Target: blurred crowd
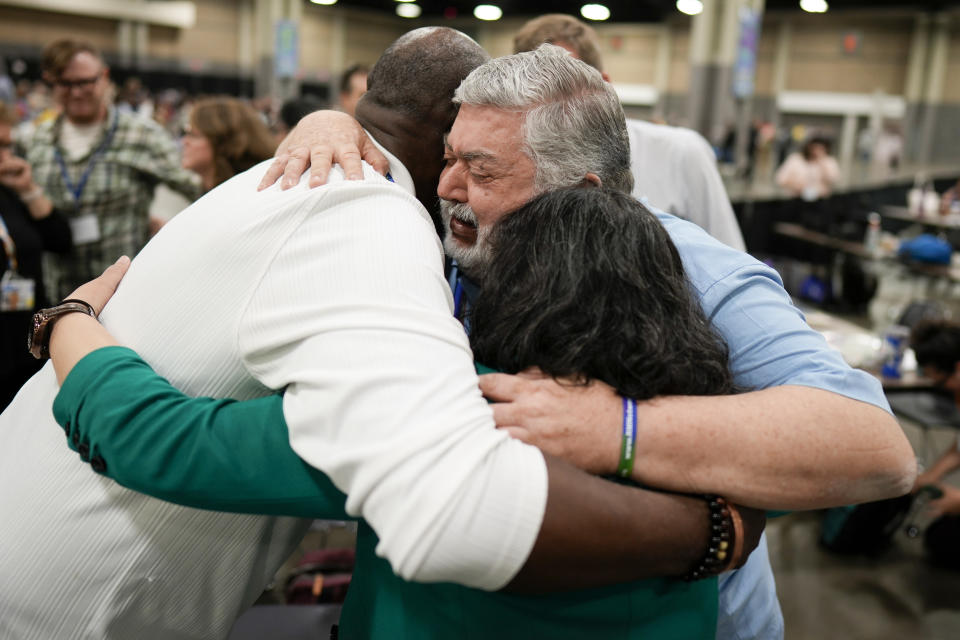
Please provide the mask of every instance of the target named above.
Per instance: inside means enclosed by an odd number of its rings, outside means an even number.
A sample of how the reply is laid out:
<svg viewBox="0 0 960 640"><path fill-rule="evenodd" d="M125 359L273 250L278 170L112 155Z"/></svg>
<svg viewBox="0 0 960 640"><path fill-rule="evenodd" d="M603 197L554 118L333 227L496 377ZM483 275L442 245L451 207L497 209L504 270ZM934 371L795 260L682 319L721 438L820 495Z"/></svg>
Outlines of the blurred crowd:
<svg viewBox="0 0 960 640"><path fill-rule="evenodd" d="M228 96L197 96L175 88L154 91L133 75L117 85L103 56L91 43L66 39L50 43L42 52L40 80L26 78L26 64L17 60L11 69L0 58L0 285L0 410L7 404L19 386L43 364L23 349L23 339L34 311L68 296L73 289L101 272L120 255L134 256L166 222L195 199L239 173L272 157L285 134L307 113L332 106L351 114L366 85L367 68L357 64L344 72L335 106L305 95L282 103L269 97L251 100Z"/></svg>
<svg viewBox="0 0 960 640"><path fill-rule="evenodd" d="M306 94L284 101L272 96L261 96L253 99L237 98L253 109L265 125L272 131L278 143L304 114L320 109L332 108L341 110L352 115L357 101L366 90L367 65L353 64L343 72L335 99L329 101L315 95ZM189 122L191 110L198 99L204 97L189 93L181 88L156 89L145 85L139 77L131 76L119 84L110 82L107 96L119 110L155 121L173 137L179 139L183 134ZM12 107L16 120L14 138L28 139L39 125L55 119L62 109L54 99L51 83L39 78L18 77L15 81L11 76L4 59L0 56L0 102Z"/></svg>

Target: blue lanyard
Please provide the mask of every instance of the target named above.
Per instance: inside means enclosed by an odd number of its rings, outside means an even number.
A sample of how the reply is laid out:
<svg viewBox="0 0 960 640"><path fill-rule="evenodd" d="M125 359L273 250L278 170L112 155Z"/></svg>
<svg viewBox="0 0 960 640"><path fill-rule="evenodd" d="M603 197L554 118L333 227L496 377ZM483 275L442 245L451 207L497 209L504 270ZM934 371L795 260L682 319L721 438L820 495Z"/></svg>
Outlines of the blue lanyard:
<svg viewBox="0 0 960 640"><path fill-rule="evenodd" d="M64 184L74 197L75 204L79 206L81 196L83 192L94 167L109 145L116 131L118 123L118 114L114 113L113 121L109 130L104 140L91 156L83 173L80 179L76 185L71 182L63 156L58 144L55 150L55 156L58 162Z"/></svg>
<svg viewBox="0 0 960 640"><path fill-rule="evenodd" d="M448 280L448 284L453 292L454 304L454 317L463 325L465 332L469 335L471 331L471 324L469 314L469 309L471 305L471 298L475 295L475 291L468 292L467 287L464 283L465 276L459 272L459 266L454 259L451 264Z"/></svg>
<svg viewBox="0 0 960 640"><path fill-rule="evenodd" d="M464 288L460 278L458 263L454 260L451 265L450 272L448 279L448 284L453 293L454 303L454 310L453 314L456 319L461 320L461 315L464 311L463 304Z"/></svg>

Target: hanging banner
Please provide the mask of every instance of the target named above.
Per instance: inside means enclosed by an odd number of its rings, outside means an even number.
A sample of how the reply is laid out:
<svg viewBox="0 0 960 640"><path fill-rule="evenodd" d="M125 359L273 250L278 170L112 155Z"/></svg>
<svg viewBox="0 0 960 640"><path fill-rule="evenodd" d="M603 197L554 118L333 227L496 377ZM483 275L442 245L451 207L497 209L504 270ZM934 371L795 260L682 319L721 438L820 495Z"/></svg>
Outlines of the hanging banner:
<svg viewBox="0 0 960 640"><path fill-rule="evenodd" d="M734 97L743 98L753 95L757 51L760 35L762 13L747 7L741 7L739 13L739 34L736 57L733 68L732 79Z"/></svg>
<svg viewBox="0 0 960 640"><path fill-rule="evenodd" d="M274 46L275 76L282 78L292 78L296 76L299 69L298 34L298 28L295 22L288 20L280 20L275 23L275 42Z"/></svg>

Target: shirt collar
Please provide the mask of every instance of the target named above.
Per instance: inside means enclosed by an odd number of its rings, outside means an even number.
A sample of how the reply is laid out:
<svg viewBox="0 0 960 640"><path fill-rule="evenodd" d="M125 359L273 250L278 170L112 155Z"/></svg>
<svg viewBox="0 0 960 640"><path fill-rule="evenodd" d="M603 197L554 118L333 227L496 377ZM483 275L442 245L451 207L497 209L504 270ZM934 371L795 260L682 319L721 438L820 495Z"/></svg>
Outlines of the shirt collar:
<svg viewBox="0 0 960 640"><path fill-rule="evenodd" d="M365 131L376 147L387 157L389 164L389 174L394 182L400 186L416 198L416 190L410 173L400 161L373 137L370 133Z"/></svg>

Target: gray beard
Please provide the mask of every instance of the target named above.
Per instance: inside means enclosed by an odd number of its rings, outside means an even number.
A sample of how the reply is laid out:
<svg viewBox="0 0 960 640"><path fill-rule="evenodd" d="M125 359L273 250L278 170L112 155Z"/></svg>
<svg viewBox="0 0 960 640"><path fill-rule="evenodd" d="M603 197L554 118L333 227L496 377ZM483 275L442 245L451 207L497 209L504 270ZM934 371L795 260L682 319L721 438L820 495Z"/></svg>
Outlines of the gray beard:
<svg viewBox="0 0 960 640"><path fill-rule="evenodd" d="M450 220L455 217L461 221L476 225L476 217L469 205L440 198L440 207L444 233L443 245L446 255L455 260L463 271L475 279L479 279L488 264L491 257L491 250L488 243L490 228L483 228L477 227L477 240L472 246L464 247L454 240L450 231Z"/></svg>

